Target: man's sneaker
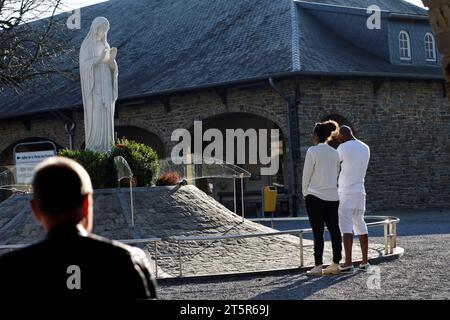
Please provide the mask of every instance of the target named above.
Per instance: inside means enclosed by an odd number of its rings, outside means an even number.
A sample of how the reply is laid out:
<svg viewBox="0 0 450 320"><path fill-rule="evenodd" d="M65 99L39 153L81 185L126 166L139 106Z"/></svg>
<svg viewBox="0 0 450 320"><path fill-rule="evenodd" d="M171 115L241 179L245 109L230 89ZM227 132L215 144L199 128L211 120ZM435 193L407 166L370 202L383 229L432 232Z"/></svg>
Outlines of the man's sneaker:
<svg viewBox="0 0 450 320"><path fill-rule="evenodd" d="M325 269L323 270L323 274L326 275L336 275L340 274L340 268L338 264L334 263L333 263Z"/></svg>
<svg viewBox="0 0 450 320"><path fill-rule="evenodd" d="M351 266L343 267L340 268L340 272L344 274L353 274L354 272L354 267L352 264Z"/></svg>
<svg viewBox="0 0 450 320"><path fill-rule="evenodd" d="M364 264L360 264L358 268L361 271L367 272L370 267L370 264L368 263Z"/></svg>
<svg viewBox="0 0 450 320"><path fill-rule="evenodd" d="M307 275L312 276L321 276L323 275L322 270L322 265L318 265L311 269L312 270L307 271Z"/></svg>

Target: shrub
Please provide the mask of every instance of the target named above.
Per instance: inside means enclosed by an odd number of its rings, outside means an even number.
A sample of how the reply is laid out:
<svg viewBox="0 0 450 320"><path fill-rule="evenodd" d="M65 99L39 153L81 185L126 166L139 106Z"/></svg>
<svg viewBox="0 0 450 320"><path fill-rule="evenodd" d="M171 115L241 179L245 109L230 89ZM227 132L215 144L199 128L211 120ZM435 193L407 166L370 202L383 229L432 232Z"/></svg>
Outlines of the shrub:
<svg viewBox="0 0 450 320"><path fill-rule="evenodd" d="M137 181L137 186L149 186L154 175L156 176L159 172L159 165L157 153L151 148L143 144L128 140L124 138L125 139L118 139L116 146L113 147L110 154L109 165L114 169L114 158L117 156L122 156L128 163Z"/></svg>
<svg viewBox="0 0 450 320"><path fill-rule="evenodd" d="M58 152L58 156L61 156L73 159L82 165L90 175L93 187L95 189L111 187L109 175L108 170L108 163L107 154L100 152L94 152L87 150L69 150L65 149Z"/></svg>
<svg viewBox="0 0 450 320"><path fill-rule="evenodd" d="M137 186L146 186L150 184L154 175L159 175L159 166L158 157L155 151L151 148L142 144L124 139L119 139L116 144L109 153L98 152L94 152L87 150L61 150L58 155L73 159L82 165L90 175L94 189L105 188L113 188L117 187L117 172L114 165L114 158L121 155L128 163L137 182Z"/></svg>
<svg viewBox="0 0 450 320"><path fill-rule="evenodd" d="M157 180L155 184L158 186L170 186L177 185L179 181L180 183L181 178L179 174L176 172L165 172L167 173L163 173Z"/></svg>

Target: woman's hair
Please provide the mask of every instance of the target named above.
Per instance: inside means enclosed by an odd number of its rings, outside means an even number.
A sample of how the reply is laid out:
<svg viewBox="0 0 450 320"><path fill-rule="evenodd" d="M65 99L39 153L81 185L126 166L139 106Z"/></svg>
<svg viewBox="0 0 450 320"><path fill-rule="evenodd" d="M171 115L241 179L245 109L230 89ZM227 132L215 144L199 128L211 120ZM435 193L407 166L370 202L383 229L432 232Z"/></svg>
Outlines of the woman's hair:
<svg viewBox="0 0 450 320"><path fill-rule="evenodd" d="M316 124L314 128L314 132L317 136L319 140L320 143L324 143L334 139L338 137L339 131L339 127L338 123L332 120L328 120L328 121L317 123Z"/></svg>

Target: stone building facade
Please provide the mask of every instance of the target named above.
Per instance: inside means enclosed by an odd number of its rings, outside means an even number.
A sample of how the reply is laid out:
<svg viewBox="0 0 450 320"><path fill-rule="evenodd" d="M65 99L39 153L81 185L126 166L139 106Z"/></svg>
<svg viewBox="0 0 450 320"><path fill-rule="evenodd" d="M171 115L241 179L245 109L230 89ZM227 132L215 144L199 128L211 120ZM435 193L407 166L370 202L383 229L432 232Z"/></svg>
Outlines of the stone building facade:
<svg viewBox="0 0 450 320"><path fill-rule="evenodd" d="M442 82L384 80L375 93L374 81L369 79L310 78L299 79L300 100L297 108L299 123L301 154L301 161L297 163L297 185L301 186L301 171L306 150L311 144L311 131L314 123L326 118L343 119L355 129L357 136L371 146L372 156L367 176L368 208L374 212L391 209L419 209L448 207L450 203L450 106L443 92ZM174 129L192 127L194 121L200 120L204 121L217 116L229 114L246 114L264 117L278 126L287 145L288 133L286 108L280 96L268 84L261 83L251 88L229 87L226 105L213 90L204 90L172 96L170 111L158 100L136 105L118 105L116 127L129 126L140 128L150 132L159 137L168 156L176 142L170 140ZM2 137L0 148L3 152L5 165L7 156L5 152L22 139L39 138L53 140L59 147L69 147L69 138L62 121L44 115L27 123L20 120L0 121L0 133ZM80 110L72 113L76 126L74 137L74 148L81 148L84 141L83 114ZM293 97L295 89L295 79L285 79L279 82L283 91ZM288 172L284 171L284 183L289 186Z"/></svg>
<svg viewBox="0 0 450 320"><path fill-rule="evenodd" d="M141 1L112 0L81 9L82 29L69 31L67 42L77 53L94 17L105 16L110 22L109 43L118 48L119 94L115 118L117 134L148 144L156 150L161 158L169 157L176 142L170 140L174 129L191 129L195 121L202 120L206 128L280 129L282 145L282 165L278 175L268 177L258 176L257 167L244 165L254 175L243 184L247 204L253 204L251 211L258 209L263 186L277 184L280 192L280 208L292 214L293 202L302 202L300 186L303 161L307 149L311 144L311 132L315 122L330 118L353 127L358 137L368 143L373 152L367 178L368 208L374 212L391 209L434 208L448 207L450 198L450 106L444 94L441 61L425 10L404 1L394 0L371 0L370 4L380 7L379 28L369 28L367 23L373 12L367 10L367 0L260 0L256 6L253 0L229 1L196 0L188 1ZM12 150L20 142L50 140L60 148L82 149L84 145L83 113L79 78L70 79L54 76L48 81L35 83L18 96L6 88L0 94L0 160L3 165L13 165ZM228 182L214 181L215 196L222 202L229 202L233 189ZM78 75L77 65L67 61ZM123 19L123 11L133 20Z"/></svg>

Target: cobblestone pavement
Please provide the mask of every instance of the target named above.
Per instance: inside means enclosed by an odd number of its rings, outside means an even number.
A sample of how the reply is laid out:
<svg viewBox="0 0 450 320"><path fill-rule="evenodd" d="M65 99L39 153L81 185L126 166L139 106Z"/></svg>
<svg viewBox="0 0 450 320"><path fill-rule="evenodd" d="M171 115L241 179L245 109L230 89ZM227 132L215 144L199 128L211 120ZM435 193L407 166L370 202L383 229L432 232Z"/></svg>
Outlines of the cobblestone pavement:
<svg viewBox="0 0 450 320"><path fill-rule="evenodd" d="M393 261L380 263L373 268L371 273L357 273L353 275L344 275L333 277L310 278L303 273L290 273L277 275L257 276L233 276L211 280L170 280L170 282L160 281L160 298L165 299L255 299L259 300L272 299L388 299L450 299L450 278L447 271L450 258L450 211L448 212L431 212L400 214L402 221L399 225L399 234L398 245L405 249L405 255L399 259ZM382 241L382 238L371 238L372 241ZM380 288L377 288L378 270Z"/></svg>

